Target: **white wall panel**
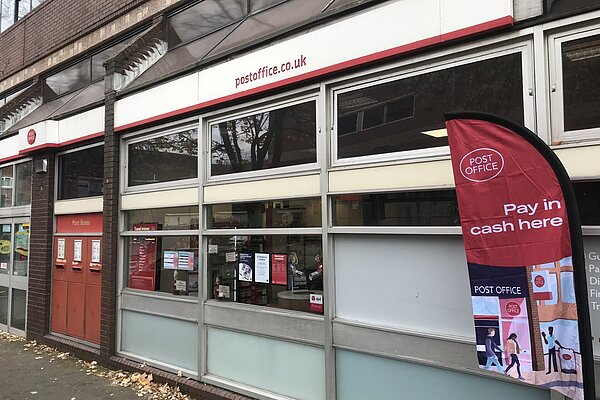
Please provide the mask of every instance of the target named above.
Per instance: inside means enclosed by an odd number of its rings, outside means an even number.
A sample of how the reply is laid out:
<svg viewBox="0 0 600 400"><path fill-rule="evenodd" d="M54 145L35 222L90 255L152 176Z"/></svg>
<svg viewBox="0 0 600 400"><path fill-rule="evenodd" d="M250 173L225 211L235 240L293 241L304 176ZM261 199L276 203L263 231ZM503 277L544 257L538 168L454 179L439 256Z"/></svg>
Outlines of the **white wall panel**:
<svg viewBox="0 0 600 400"><path fill-rule="evenodd" d="M59 143L69 142L94 134L103 132L105 128L105 110L103 106L81 113L72 116L58 121L59 137Z"/></svg>
<svg viewBox="0 0 600 400"><path fill-rule="evenodd" d="M19 135L14 135L0 140L0 161L7 158L11 157L18 156L19 152Z"/></svg>
<svg viewBox="0 0 600 400"><path fill-rule="evenodd" d="M198 72L182 77L121 99L116 102L114 111L115 115L114 126L118 127L149 118L154 117L179 109L194 105L198 103ZM213 82L205 82L204 85L214 85L221 80L217 80Z"/></svg>
<svg viewBox="0 0 600 400"><path fill-rule="evenodd" d="M394 236L378 235L336 235L334 240L335 262L336 310L338 317L347 320L411 331L470 338L474 336L470 290L463 242L460 236L421 236L399 235Z"/></svg>

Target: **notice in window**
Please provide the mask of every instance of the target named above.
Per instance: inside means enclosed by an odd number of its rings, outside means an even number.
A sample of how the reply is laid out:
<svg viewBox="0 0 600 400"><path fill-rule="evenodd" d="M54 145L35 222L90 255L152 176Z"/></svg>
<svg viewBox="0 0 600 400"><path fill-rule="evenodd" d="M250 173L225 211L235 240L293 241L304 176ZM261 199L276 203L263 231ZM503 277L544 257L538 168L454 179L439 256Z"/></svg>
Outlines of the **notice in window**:
<svg viewBox="0 0 600 400"><path fill-rule="evenodd" d="M267 253L255 253L255 282L260 283L269 283L270 279L269 278L270 255Z"/></svg>
<svg viewBox="0 0 600 400"><path fill-rule="evenodd" d="M240 253L239 256L238 273L239 271L238 277L239 281L248 282L253 282L253 261L254 263L253 255L249 253Z"/></svg>
<svg viewBox="0 0 600 400"><path fill-rule="evenodd" d="M272 278L272 284L279 285L287 285L287 254L272 254L271 256L272 260L271 264Z"/></svg>

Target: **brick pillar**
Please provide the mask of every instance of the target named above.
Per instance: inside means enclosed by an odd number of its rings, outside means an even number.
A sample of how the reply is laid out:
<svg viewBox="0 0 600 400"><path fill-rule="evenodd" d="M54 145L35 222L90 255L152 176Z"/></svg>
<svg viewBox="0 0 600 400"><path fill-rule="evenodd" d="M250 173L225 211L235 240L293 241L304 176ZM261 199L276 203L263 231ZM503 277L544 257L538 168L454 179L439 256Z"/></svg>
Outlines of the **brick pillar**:
<svg viewBox="0 0 600 400"><path fill-rule="evenodd" d="M48 159L47 172L32 173L32 194L30 240L28 284L27 321L27 339L40 341L49 331L50 315L51 281L53 236L54 176L55 154L39 154L34 156L34 161Z"/></svg>
<svg viewBox="0 0 600 400"><path fill-rule="evenodd" d="M117 293L118 249L119 180L119 137L114 131L114 105L117 93L112 90L107 90L105 100L104 163L103 204L103 229L101 311L101 331L100 354L102 361L108 363L110 357L115 354L116 346L116 332L117 304L116 297ZM111 85L113 80L109 80Z"/></svg>

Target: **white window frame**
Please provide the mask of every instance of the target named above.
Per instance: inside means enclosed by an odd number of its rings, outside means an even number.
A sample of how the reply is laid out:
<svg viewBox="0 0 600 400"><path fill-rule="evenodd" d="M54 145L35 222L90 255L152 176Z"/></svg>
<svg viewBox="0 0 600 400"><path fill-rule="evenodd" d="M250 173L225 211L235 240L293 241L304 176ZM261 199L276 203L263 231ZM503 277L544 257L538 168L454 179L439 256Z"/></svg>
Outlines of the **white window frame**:
<svg viewBox="0 0 600 400"><path fill-rule="evenodd" d="M329 97L331 121L331 163L333 167L344 167L353 165L384 162L413 161L421 159L438 159L449 158L449 147L445 146L380 154L360 156L340 159L338 153L337 126L337 110L338 96L341 94L385 83L391 82L467 64L515 53L521 53L522 79L522 89L524 116L524 124L535 132L535 102L532 94L534 86L533 57L533 47L531 39L527 38L525 40L510 44L492 45L494 47L474 47L478 44L471 45L476 51L456 57L452 53L448 54L441 61L420 60L418 65L410 65L410 60L402 65L396 65L397 70L393 72L382 73L374 78L357 80L332 86Z"/></svg>
<svg viewBox="0 0 600 400"><path fill-rule="evenodd" d="M33 162L31 158L26 158L24 159L20 159L16 161L7 163L0 165L0 169L8 167L12 167L13 175L12 174L11 187L12 192L11 195L11 207L0 207L0 217L4 214L3 210L10 210L7 215L19 214L14 212L14 210L26 209L29 210L31 206L31 204L15 206L16 198L16 183L17 175L16 169L17 165L28 162ZM33 168L33 163L31 164L32 181L34 172Z"/></svg>
<svg viewBox="0 0 600 400"><path fill-rule="evenodd" d="M146 192L164 189L194 187L198 187L201 168L200 160L202 156L200 134L201 134L197 121L197 117L181 121L176 124L172 124L124 135L121 141L120 184L120 194ZM195 178L180 179L166 182L154 183L130 186L128 178L129 155L129 145L139 143L151 139L193 129L197 130L197 143L198 173Z"/></svg>
<svg viewBox="0 0 600 400"><path fill-rule="evenodd" d="M564 100L563 96L564 92L563 81L562 56L561 47L563 43L596 35L600 35L600 26L596 25L552 34L548 36L548 49L550 80L549 84L550 98L550 107L552 130L552 138L553 144L561 144L561 142L573 142L600 139L600 126L593 128L569 131L565 131L564 122Z"/></svg>
<svg viewBox="0 0 600 400"><path fill-rule="evenodd" d="M305 94L289 94L285 97L268 98L245 106L227 109L223 112L201 115L201 131L204 153L206 157L204 166L206 183L228 182L235 180L248 180L248 178L261 178L318 171L320 155L319 137L322 131L321 127L322 99L319 92L311 91L307 93L305 88ZM212 176L212 145L211 126L218 123L259 113L310 102L315 102L315 161L310 163L279 167L275 167L252 171L235 172Z"/></svg>

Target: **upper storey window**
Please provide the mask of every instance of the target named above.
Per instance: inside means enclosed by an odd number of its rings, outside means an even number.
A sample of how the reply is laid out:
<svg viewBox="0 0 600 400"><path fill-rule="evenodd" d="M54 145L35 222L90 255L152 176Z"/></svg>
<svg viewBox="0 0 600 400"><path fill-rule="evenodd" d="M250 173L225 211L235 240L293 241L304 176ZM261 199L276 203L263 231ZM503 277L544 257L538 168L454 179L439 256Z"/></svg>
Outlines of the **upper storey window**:
<svg viewBox="0 0 600 400"><path fill-rule="evenodd" d="M2 0L0 3L0 32L6 30L18 20L22 18L37 6L43 2L43 0Z"/></svg>

